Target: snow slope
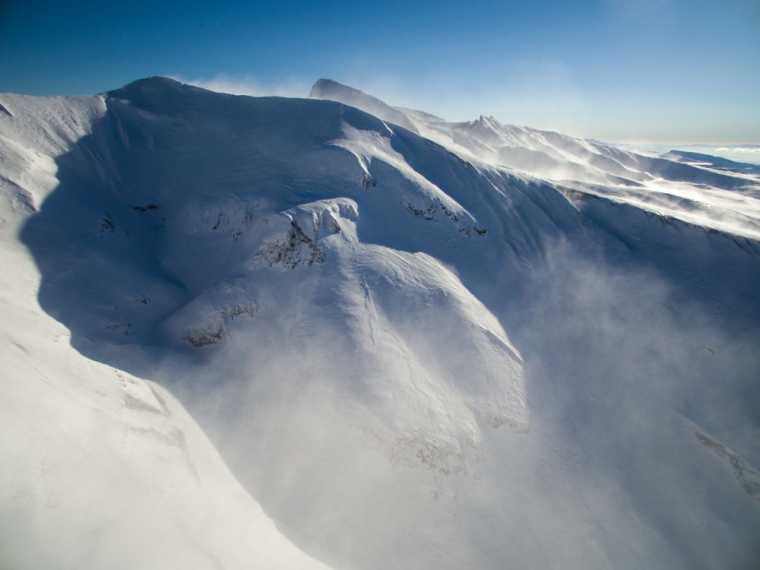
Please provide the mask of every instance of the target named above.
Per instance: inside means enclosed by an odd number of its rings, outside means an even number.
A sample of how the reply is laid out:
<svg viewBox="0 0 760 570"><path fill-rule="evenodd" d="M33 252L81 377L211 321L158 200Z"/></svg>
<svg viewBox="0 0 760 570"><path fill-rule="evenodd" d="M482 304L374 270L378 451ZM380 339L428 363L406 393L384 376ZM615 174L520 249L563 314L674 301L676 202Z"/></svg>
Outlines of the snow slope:
<svg viewBox="0 0 760 570"><path fill-rule="evenodd" d="M44 568L58 552L67 551L66 567L101 567L115 558L145 568L171 558L191 567L306 567L314 558L339 568L749 568L758 558L758 360L756 352L760 275L754 174L631 153L608 145L498 123L490 118L458 124L390 105L334 82L319 81L311 94L326 99L256 98L214 93L162 78L149 78L100 96L80 99L0 95L0 187L5 201L3 254L14 271L3 275L4 333L14 412L4 414L5 447L28 474L54 457L60 520L73 521L40 561L28 546L56 524L41 503L20 502L13 510L32 522L14 527L14 563ZM4 505L49 480L25 474L3 483ZM53 383L28 387L21 379L41 365ZM114 465L126 476L118 491L105 486ZM68 451L74 446L93 456L86 469ZM89 481L80 494L65 493L77 476ZM25 422L44 426L39 436L21 435ZM18 448L32 441L40 456ZM60 404L63 389L73 402Z"/></svg>
<svg viewBox="0 0 760 570"><path fill-rule="evenodd" d="M85 357L71 346L68 328L44 312L37 300L41 277L28 250L18 241L18 231L60 183L55 160L78 140L89 135L92 123L107 111L103 97L40 99L3 95L3 108L12 110L13 121L4 121L0 129L0 298L0 357L4 395L0 404L2 469L0 476L0 567L18 569L63 568L252 568L326 568L293 547L234 478L194 420L170 393L155 383Z"/></svg>

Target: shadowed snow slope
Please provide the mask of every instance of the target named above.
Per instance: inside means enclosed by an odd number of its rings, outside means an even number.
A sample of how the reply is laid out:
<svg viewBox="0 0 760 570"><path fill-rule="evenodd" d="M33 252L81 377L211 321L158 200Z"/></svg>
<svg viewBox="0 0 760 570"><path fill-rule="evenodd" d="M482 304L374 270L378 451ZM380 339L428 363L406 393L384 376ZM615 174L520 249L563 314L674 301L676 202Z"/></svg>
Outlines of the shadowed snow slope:
<svg viewBox="0 0 760 570"><path fill-rule="evenodd" d="M169 567L196 568L325 568L293 547L234 478L198 426L171 394L156 384L85 357L72 348L68 329L44 313L37 300L41 277L28 251L18 241L16 232L63 179L54 160L90 133L94 123L108 111L104 99L38 99L3 95L3 105L13 110L13 120L0 125L0 300L0 359L4 394L0 402L0 451L4 468L0 476L0 567L9 569L88 568L159 569ZM107 288L96 264L88 278Z"/></svg>
<svg viewBox="0 0 760 570"><path fill-rule="evenodd" d="M149 78L100 96L76 99L0 95L0 182L3 204L3 298L3 364L10 372L2 444L14 467L1 488L6 527L14 567L51 567L59 551L67 555L65 567L141 566L301 568L320 565L299 551L339 568L675 568L750 567L758 557L758 359L756 353L760 261L753 174L640 155L554 133L504 126L489 118L455 125L420 112L397 109L337 82L318 81L311 96L332 100L245 97L215 93L162 78ZM65 532L48 537L65 520Z"/></svg>

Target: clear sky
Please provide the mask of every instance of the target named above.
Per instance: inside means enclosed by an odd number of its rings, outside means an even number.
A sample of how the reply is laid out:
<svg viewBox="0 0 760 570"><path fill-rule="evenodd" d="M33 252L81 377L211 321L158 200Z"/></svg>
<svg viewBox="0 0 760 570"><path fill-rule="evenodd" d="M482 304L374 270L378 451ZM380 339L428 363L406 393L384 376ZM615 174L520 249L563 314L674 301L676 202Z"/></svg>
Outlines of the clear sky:
<svg viewBox="0 0 760 570"><path fill-rule="evenodd" d="M664 0L402 1L237 2L103 1L37 2L33 0L0 0L0 90L37 94L90 94L115 88L140 77L163 74L211 86L225 85L240 92L307 95L310 84L319 77L330 77L374 93L392 103L422 108L456 120L491 114L504 121L616 141L760 143L760 0Z"/></svg>

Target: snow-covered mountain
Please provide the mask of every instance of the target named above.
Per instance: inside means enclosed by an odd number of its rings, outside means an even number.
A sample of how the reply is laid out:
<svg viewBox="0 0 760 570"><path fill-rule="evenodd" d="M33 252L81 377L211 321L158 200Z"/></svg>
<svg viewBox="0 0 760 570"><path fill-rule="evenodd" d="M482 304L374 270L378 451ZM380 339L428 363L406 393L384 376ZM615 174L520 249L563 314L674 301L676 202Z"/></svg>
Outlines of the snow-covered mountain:
<svg viewBox="0 0 760 570"><path fill-rule="evenodd" d="M506 167L542 178L561 182L584 194L601 195L617 202L628 203L655 213L757 239L760 235L758 180L760 170L757 166L689 152L673 150L663 156L645 155L593 140L580 139L555 132L499 123L495 118L482 116L471 122L452 123L424 112L392 107L360 91L323 78L315 84L311 92L312 97L337 101L360 108L389 122L400 125L437 142L467 160L484 161L489 164Z"/></svg>
<svg viewBox="0 0 760 570"><path fill-rule="evenodd" d="M2 553L13 568L183 567L188 568L464 568L545 567L582 568L750 568L760 556L760 446L758 324L760 178L751 168L676 152L659 158L545 131L499 124L493 117L460 124L401 108L326 79L315 83L311 99L248 97L215 93L162 78L149 78L92 98L47 98L0 94L0 178L2 249L2 361L7 383L0 446L11 467L2 478Z"/></svg>

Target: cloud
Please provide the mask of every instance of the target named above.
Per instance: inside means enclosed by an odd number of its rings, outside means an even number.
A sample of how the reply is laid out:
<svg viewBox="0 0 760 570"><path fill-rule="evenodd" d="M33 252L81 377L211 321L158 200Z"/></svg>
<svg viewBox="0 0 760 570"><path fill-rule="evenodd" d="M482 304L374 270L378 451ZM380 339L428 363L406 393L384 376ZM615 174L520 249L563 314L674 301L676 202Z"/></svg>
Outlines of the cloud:
<svg viewBox="0 0 760 570"><path fill-rule="evenodd" d="M724 152L743 153L747 153L760 154L760 145L756 146L741 146L735 147L731 146L727 147L721 147L715 148L716 152Z"/></svg>

